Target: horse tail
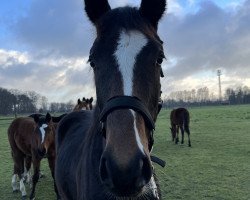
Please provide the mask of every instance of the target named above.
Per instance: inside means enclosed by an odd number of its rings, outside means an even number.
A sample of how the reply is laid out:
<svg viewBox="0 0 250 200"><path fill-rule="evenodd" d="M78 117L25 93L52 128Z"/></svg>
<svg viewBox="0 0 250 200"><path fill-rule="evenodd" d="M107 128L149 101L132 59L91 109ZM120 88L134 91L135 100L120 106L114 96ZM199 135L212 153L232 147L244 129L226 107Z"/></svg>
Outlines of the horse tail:
<svg viewBox="0 0 250 200"><path fill-rule="evenodd" d="M183 117L185 118L183 119L184 125L184 129L189 135L190 133L189 127L190 119L189 112L186 110L184 113Z"/></svg>
<svg viewBox="0 0 250 200"><path fill-rule="evenodd" d="M19 148L18 147L15 138L18 120L18 119L19 118L15 119L14 120L10 125L7 132L8 134L8 138L11 149L11 155L14 162L14 165L13 174L18 174L20 179L21 174L24 173L24 165L23 154Z"/></svg>
<svg viewBox="0 0 250 200"><path fill-rule="evenodd" d="M13 125L14 127L15 119L10 125L7 131L9 143L12 150L13 152L13 149L17 147L14 137L15 133L14 129Z"/></svg>

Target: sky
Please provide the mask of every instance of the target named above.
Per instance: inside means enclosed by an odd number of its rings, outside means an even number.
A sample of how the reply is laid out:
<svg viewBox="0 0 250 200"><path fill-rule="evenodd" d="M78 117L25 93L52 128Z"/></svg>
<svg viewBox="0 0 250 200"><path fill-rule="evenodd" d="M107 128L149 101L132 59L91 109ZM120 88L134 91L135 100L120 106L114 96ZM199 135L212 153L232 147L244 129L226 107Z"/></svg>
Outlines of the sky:
<svg viewBox="0 0 250 200"><path fill-rule="evenodd" d="M87 19L82 0L53 0L49 1L39 0L27 0L23 1L9 0L2 0L0 10L0 87L25 91L34 91L48 98L49 102L66 102L70 100L76 101L77 98L95 96L95 89L92 70L87 62L90 48L95 37L95 29ZM231 87L246 86L250 87L250 0L169 0L167 11L159 24L158 34L164 42L164 49L167 59L163 64L165 77L161 79L164 98L174 91L197 89L206 86L214 95L218 95L218 83L217 70L221 69L222 90ZM139 7L140 0L109 0L111 8L127 5Z"/></svg>

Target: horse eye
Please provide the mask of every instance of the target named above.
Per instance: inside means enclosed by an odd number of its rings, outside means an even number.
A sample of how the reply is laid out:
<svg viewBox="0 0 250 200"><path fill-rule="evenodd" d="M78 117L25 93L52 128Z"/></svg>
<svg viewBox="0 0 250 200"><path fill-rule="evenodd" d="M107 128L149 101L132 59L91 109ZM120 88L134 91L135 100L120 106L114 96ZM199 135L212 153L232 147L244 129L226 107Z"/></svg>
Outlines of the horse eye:
<svg viewBox="0 0 250 200"><path fill-rule="evenodd" d="M95 65L93 61L90 61L90 66L93 68L95 68Z"/></svg>
<svg viewBox="0 0 250 200"><path fill-rule="evenodd" d="M164 53L161 53L157 59L156 62L157 65L161 65L163 61L163 60L165 57Z"/></svg>
<svg viewBox="0 0 250 200"><path fill-rule="evenodd" d="M159 57L156 62L156 64L161 65L163 61L163 58L161 57Z"/></svg>
<svg viewBox="0 0 250 200"><path fill-rule="evenodd" d="M95 64L92 59L90 56L87 62L88 63L90 63L90 66L94 69L95 68Z"/></svg>

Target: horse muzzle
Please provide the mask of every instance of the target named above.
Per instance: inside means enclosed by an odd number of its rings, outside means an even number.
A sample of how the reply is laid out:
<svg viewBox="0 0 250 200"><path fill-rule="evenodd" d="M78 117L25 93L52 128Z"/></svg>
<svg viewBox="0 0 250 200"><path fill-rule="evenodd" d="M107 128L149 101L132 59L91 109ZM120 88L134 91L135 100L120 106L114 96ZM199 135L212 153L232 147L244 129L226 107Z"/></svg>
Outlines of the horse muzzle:
<svg viewBox="0 0 250 200"><path fill-rule="evenodd" d="M47 152L45 148L39 149L41 148L37 149L37 153L40 159L48 157L47 156Z"/></svg>
<svg viewBox="0 0 250 200"><path fill-rule="evenodd" d="M152 167L149 158L141 153L138 153L126 166L117 164L115 160L107 154L102 156L100 166L100 174L101 180L111 193L118 197L135 197L139 195L143 191L143 187L149 182L152 176Z"/></svg>

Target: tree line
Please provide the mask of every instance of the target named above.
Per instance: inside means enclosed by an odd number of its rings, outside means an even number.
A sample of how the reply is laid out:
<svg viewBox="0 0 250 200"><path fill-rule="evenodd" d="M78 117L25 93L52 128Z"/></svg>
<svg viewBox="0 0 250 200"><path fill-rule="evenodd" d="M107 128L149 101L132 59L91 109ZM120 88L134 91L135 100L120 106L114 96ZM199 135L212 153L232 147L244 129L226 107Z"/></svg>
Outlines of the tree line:
<svg viewBox="0 0 250 200"><path fill-rule="evenodd" d="M214 93L209 91L208 87L203 87L196 90L196 89L177 91L172 92L167 96L164 97L163 106L166 107L173 108L171 107L189 106L222 105L229 105L246 104L250 104L250 88L246 86L241 86L243 87L231 88L227 88L224 93L224 96L220 100Z"/></svg>
<svg viewBox="0 0 250 200"><path fill-rule="evenodd" d="M43 113L48 111L53 113L62 112L68 112L72 111L75 104L72 100L66 103L61 103L55 102L49 103L47 98L33 91L28 91L24 92L17 90L10 90L0 87L0 115L17 114L25 114L38 112ZM163 97L163 107L166 107L173 108L171 107L189 106L219 105L223 104L228 105L246 104L250 104L250 88L246 86L235 88L227 88L224 93L224 97L220 101L214 93L209 91L208 87L204 87L197 89L178 91L171 92L168 96Z"/></svg>
<svg viewBox="0 0 250 200"><path fill-rule="evenodd" d="M10 90L3 88L0 87L0 115L19 114L25 114L39 112L41 113L49 111L50 112L69 112L73 110L74 105L73 101L69 101L68 103L60 103L56 102L48 103L48 99L46 97L39 94L33 91L28 91L24 92L17 90L10 89L12 90Z"/></svg>

